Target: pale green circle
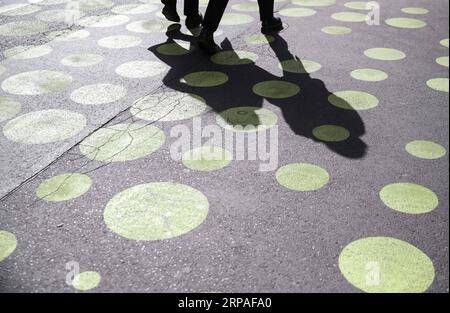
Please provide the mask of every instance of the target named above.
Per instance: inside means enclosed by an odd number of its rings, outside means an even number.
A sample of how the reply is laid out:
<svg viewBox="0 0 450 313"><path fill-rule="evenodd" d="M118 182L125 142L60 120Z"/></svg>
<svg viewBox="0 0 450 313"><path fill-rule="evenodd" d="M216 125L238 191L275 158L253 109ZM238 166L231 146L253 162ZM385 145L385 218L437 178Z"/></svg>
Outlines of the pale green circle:
<svg viewBox="0 0 450 313"><path fill-rule="evenodd" d="M438 206L439 202L438 198L434 192L427 188L420 185L409 183L395 183L385 186L380 192L380 198L387 207L399 212L411 214L419 214L431 212Z"/></svg>
<svg viewBox="0 0 450 313"><path fill-rule="evenodd" d="M435 79L431 79L426 82L427 86L434 90L444 92L449 92L449 78L433 78Z"/></svg>
<svg viewBox="0 0 450 313"><path fill-rule="evenodd" d="M352 32L352 29L347 27L341 26L329 26L322 28L322 32L333 35L343 35L348 34Z"/></svg>
<svg viewBox="0 0 450 313"><path fill-rule="evenodd" d="M95 16L90 16L83 18L78 21L78 24L85 27L102 28L112 27L121 25L126 23L129 22L130 18L128 16L124 15L93 15Z"/></svg>
<svg viewBox="0 0 450 313"><path fill-rule="evenodd" d="M293 73L305 74L309 73L313 73L321 69L322 68L321 64L318 63L313 61L303 59L299 60L293 59L283 61L279 64L279 68L285 71Z"/></svg>
<svg viewBox="0 0 450 313"><path fill-rule="evenodd" d="M318 166L312 164L300 163L292 163L284 166L278 169L276 173L276 178L279 184L286 188L296 191L301 191L305 192L318 190L325 186L329 182L330 178L328 172L322 168Z"/></svg>
<svg viewBox="0 0 450 313"><path fill-rule="evenodd" d="M35 16L37 19L45 22L52 23L64 23L67 19L71 19L80 18L85 15L84 14L84 13L78 10L74 9L55 9L51 10L48 10L41 12Z"/></svg>
<svg viewBox="0 0 450 313"><path fill-rule="evenodd" d="M79 9L82 11L92 11L100 9L104 9L112 7L114 4L112 1L108 0L77 0L77 1L79 5Z"/></svg>
<svg viewBox="0 0 450 313"><path fill-rule="evenodd" d="M13 253L17 246L17 240L14 234L4 230L0 230L0 262L7 258L7 257Z"/></svg>
<svg viewBox="0 0 450 313"><path fill-rule="evenodd" d="M429 13L429 10L425 8L419 7L406 7L401 9L402 12L408 14L425 14Z"/></svg>
<svg viewBox="0 0 450 313"><path fill-rule="evenodd" d="M41 21L35 20L31 20L29 21L20 21L12 22L0 25L0 36L17 37L26 37L35 35L47 32L49 29L47 24Z"/></svg>
<svg viewBox="0 0 450 313"><path fill-rule="evenodd" d="M3 51L4 56L7 58L18 60L22 60L36 58L47 55L48 54L52 52L52 48L50 46L46 45L37 45L39 46L28 45L24 46L20 45L21 46L16 46Z"/></svg>
<svg viewBox="0 0 450 313"><path fill-rule="evenodd" d="M207 106L205 100L199 96L192 94L185 93L174 91L167 91L167 92L156 94L152 94L139 99L130 109L131 114L141 119L149 121L177 121L192 118L201 114L207 109Z"/></svg>
<svg viewBox="0 0 450 313"><path fill-rule="evenodd" d="M121 162L139 159L150 155L156 151L164 144L165 140L164 132L155 126L137 122L135 123L126 123L118 124L101 128L82 141L80 145L80 152L88 158L94 160L105 162Z"/></svg>
<svg viewBox="0 0 450 313"><path fill-rule="evenodd" d="M109 229L120 236L133 240L144 240L149 241L169 239L183 235L198 227L207 218L209 207L209 203L207 198L199 191L189 186L170 182L158 182L139 185L133 187L116 194L108 203L104 212L104 220Z"/></svg>
<svg viewBox="0 0 450 313"><path fill-rule="evenodd" d="M232 13L225 13L220 23L221 26L226 26L241 25L250 23L254 21L254 19L252 16L244 14Z"/></svg>
<svg viewBox="0 0 450 313"><path fill-rule="evenodd" d="M244 3L240 3L232 5L232 9L239 11L248 12L257 12L259 9L258 4L253 2L248 2Z"/></svg>
<svg viewBox="0 0 450 313"><path fill-rule="evenodd" d="M129 23L126 27L126 29L132 32L141 33L162 33L167 31L168 27L172 25L172 22L167 21L163 20L153 19L149 19L151 20L141 20Z"/></svg>
<svg viewBox="0 0 450 313"><path fill-rule="evenodd" d="M328 97L328 101L333 105L339 108L349 110L355 110L357 111L362 110L367 110L376 107L379 103L378 99L374 96L368 93L360 91L347 90L345 91L341 91L335 92Z"/></svg>
<svg viewBox="0 0 450 313"><path fill-rule="evenodd" d="M368 10L372 9L367 7L367 6L369 2L363 1L352 1L344 3L344 6L351 9L360 10Z"/></svg>
<svg viewBox="0 0 450 313"><path fill-rule="evenodd" d="M81 87L73 91L70 96L71 100L77 103L85 105L94 105L105 104L115 102L121 99L127 94L127 90L123 86L110 84L95 84Z"/></svg>
<svg viewBox="0 0 450 313"><path fill-rule="evenodd" d="M155 50L159 53L164 55L175 56L179 56L188 54L194 50L194 46L187 47L187 48L177 43L168 43L166 44L161 45Z"/></svg>
<svg viewBox="0 0 450 313"><path fill-rule="evenodd" d="M272 43L275 39L274 37L269 35L258 34L256 35L252 35L248 37L245 39L246 43L253 45L257 45L268 44Z"/></svg>
<svg viewBox="0 0 450 313"><path fill-rule="evenodd" d="M229 81L229 77L225 73L212 71L203 71L199 72L196 72L186 75L181 81L186 84L193 87L213 87L222 85Z"/></svg>
<svg viewBox="0 0 450 313"><path fill-rule="evenodd" d="M78 173L67 173L61 175L50 178L43 181L36 190L36 194L40 199L51 202L59 202L71 200L79 197L86 193L90 188L92 184L92 181L90 177L86 175Z"/></svg>
<svg viewBox="0 0 450 313"><path fill-rule="evenodd" d="M296 5L307 6L315 6L319 7L324 6L330 6L336 3L336 0L292 0L292 3Z"/></svg>
<svg viewBox="0 0 450 313"><path fill-rule="evenodd" d="M292 17L306 17L315 15L317 13L315 10L307 8L287 8L279 11L279 14L283 16Z"/></svg>
<svg viewBox="0 0 450 313"><path fill-rule="evenodd" d="M448 39L444 39L440 41L440 44L443 46L448 48L449 46L449 39L447 38Z"/></svg>
<svg viewBox="0 0 450 313"><path fill-rule="evenodd" d="M423 21L417 19L409 18L391 18L384 21L390 26L401 28L414 29L421 28L425 27L427 24Z"/></svg>
<svg viewBox="0 0 450 313"><path fill-rule="evenodd" d="M160 75L160 74L165 72L168 68L166 65L160 62L143 60L141 61L133 61L121 64L116 68L115 72L119 75L123 77L132 78L146 78Z"/></svg>
<svg viewBox="0 0 450 313"><path fill-rule="evenodd" d="M434 280L435 274L433 263L427 255L409 243L394 238L386 237L369 237L354 241L345 247L340 254L339 259L339 267L341 272L348 282L354 286L366 292L373 293L414 293L423 292L427 290Z"/></svg>
<svg viewBox="0 0 450 313"><path fill-rule="evenodd" d="M103 38L98 41L98 45L105 48L114 49L120 49L134 47L139 45L143 42L141 38L136 36L120 35L113 35L115 36L111 36Z"/></svg>
<svg viewBox="0 0 450 313"><path fill-rule="evenodd" d="M92 54L72 54L65 57L60 61L62 65L73 67L86 67L98 64L102 62L104 58L100 55Z"/></svg>
<svg viewBox="0 0 450 313"><path fill-rule="evenodd" d="M81 30L71 31L73 30L68 30L56 31L50 32L47 36L50 40L61 41L72 41L84 39L89 37L90 35L89 31L82 29Z"/></svg>
<svg viewBox="0 0 450 313"><path fill-rule="evenodd" d="M21 16L31 14L37 12L42 9L39 6L26 3L16 3L12 4L4 5L0 6L0 16Z"/></svg>
<svg viewBox="0 0 450 313"><path fill-rule="evenodd" d="M231 153L227 150L219 147L207 146L203 146L185 152L182 157L182 163L188 168L192 170L199 171L216 171L221 169L229 165L233 158Z"/></svg>
<svg viewBox="0 0 450 313"><path fill-rule="evenodd" d="M143 14L150 13L157 10L158 6L151 4L145 3L147 4L128 4L115 6L111 11L116 14L123 14L128 15Z"/></svg>
<svg viewBox="0 0 450 313"><path fill-rule="evenodd" d="M444 57L440 57L436 59L436 63L445 67L449 67L449 57L447 56L442 56Z"/></svg>
<svg viewBox="0 0 450 313"><path fill-rule="evenodd" d="M86 118L81 114L64 110L49 109L51 110L36 111L21 115L8 122L4 127L3 130L4 135L9 139L15 142L26 144L44 144L54 142L63 141L76 135L86 127Z"/></svg>
<svg viewBox="0 0 450 313"><path fill-rule="evenodd" d="M442 146L436 143L429 141L420 140L416 140L408 143L405 147L406 151L412 155L416 157L424 159L433 160L441 158L446 155L446 149Z"/></svg>
<svg viewBox="0 0 450 313"><path fill-rule="evenodd" d="M96 272L92 271L85 271L87 272L82 272L74 276L74 278L72 282L72 286L76 289L82 291L87 291L95 288L100 284L101 278L100 274Z"/></svg>
<svg viewBox="0 0 450 313"><path fill-rule="evenodd" d="M353 12L339 12L331 15L332 18L339 21L344 22L365 22L366 20L367 15L361 13Z"/></svg>
<svg viewBox="0 0 450 313"><path fill-rule="evenodd" d="M395 61L404 59L407 56L402 51L394 49L388 48L372 48L364 51L364 53L367 57L378 60L389 61Z"/></svg>
<svg viewBox="0 0 450 313"><path fill-rule="evenodd" d="M45 70L34 71L21 73L9 77L2 82L1 86L4 91L12 94L23 95L37 95L61 91L69 87L72 81L72 77L70 75L60 72Z"/></svg>
<svg viewBox="0 0 450 313"><path fill-rule="evenodd" d="M257 60L258 56L254 53L246 51L236 50L231 50L229 51L222 51L213 55L211 58L211 62L221 65L242 65L253 64Z"/></svg>
<svg viewBox="0 0 450 313"><path fill-rule="evenodd" d="M262 97L276 99L283 99L295 96L300 92L300 87L292 82L274 80L272 81L266 81L255 84L252 89L254 93Z"/></svg>
<svg viewBox="0 0 450 313"><path fill-rule="evenodd" d="M12 118L16 116L21 110L21 104L14 99L10 97L8 97L0 96L0 122L2 122Z"/></svg>
<svg viewBox="0 0 450 313"><path fill-rule="evenodd" d="M355 78L355 79L363 81L376 82L385 80L388 78L388 74L383 71L375 69L369 69L365 68L367 69L358 69L354 70L350 73L351 77Z"/></svg>
<svg viewBox="0 0 450 313"><path fill-rule="evenodd" d="M327 142L339 142L344 141L350 137L350 132L345 128L341 126L335 125L321 125L323 126L316 127L312 132L314 136L315 137L320 140Z"/></svg>
<svg viewBox="0 0 450 313"><path fill-rule="evenodd" d="M35 4L43 5L47 6L48 5L54 5L66 3L70 1L71 0L28 0L28 2Z"/></svg>
<svg viewBox="0 0 450 313"><path fill-rule="evenodd" d="M248 107L237 107L228 109L222 112L216 116L216 121L219 125L225 129L238 132L251 132L264 130L272 127L276 125L278 121L278 116L269 110L264 108L254 107Z"/></svg>

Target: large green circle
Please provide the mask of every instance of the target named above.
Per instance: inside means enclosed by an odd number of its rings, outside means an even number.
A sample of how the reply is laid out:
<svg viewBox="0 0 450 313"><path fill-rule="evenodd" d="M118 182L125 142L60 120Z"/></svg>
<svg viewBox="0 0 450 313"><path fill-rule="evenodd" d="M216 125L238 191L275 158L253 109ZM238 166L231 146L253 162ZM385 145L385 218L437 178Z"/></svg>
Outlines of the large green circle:
<svg viewBox="0 0 450 313"><path fill-rule="evenodd" d="M192 51L196 49L192 46L188 48L187 48L177 43L167 43L159 46L156 50L159 53L163 55L174 56L179 56L188 54L192 52Z"/></svg>
<svg viewBox="0 0 450 313"><path fill-rule="evenodd" d="M388 74L381 70L364 68L365 69L359 69L353 70L350 74L352 77L358 80L372 82L377 82L385 80L389 77Z"/></svg>
<svg viewBox="0 0 450 313"><path fill-rule="evenodd" d="M339 12L338 13L334 13L331 17L336 20L343 22L365 22L367 17L365 14L354 12Z"/></svg>
<svg viewBox="0 0 450 313"><path fill-rule="evenodd" d="M28 45L24 46L20 45L21 46L16 46L8 49L3 52L4 56L7 58L19 60L31 59L41 57L47 55L52 52L52 48L50 46L46 45L37 45L39 46Z"/></svg>
<svg viewBox="0 0 450 313"><path fill-rule="evenodd" d="M196 72L186 75L181 81L192 87L213 87L222 85L228 82L229 78L225 73L212 71L202 71L200 72Z"/></svg>
<svg viewBox="0 0 450 313"><path fill-rule="evenodd" d="M137 122L132 124L124 123L105 127L98 130L81 142L80 147L80 152L88 158L94 160L106 162L121 162L139 159L149 155L155 152L165 143L165 133L155 126Z"/></svg>
<svg viewBox="0 0 450 313"><path fill-rule="evenodd" d="M318 63L313 61L303 59L299 60L295 59L289 59L291 60L286 60L282 61L279 65L279 68L287 72L294 73L302 74L313 73L321 69L322 65Z"/></svg>
<svg viewBox="0 0 450 313"><path fill-rule="evenodd" d="M426 82L427 86L434 90L444 92L449 92L449 78L433 78L435 79L431 79Z"/></svg>
<svg viewBox="0 0 450 313"><path fill-rule="evenodd" d="M7 257L13 253L17 246L17 241L15 235L7 231L1 230L0 231L0 262L7 258Z"/></svg>
<svg viewBox="0 0 450 313"><path fill-rule="evenodd" d="M47 32L49 28L47 24L41 21L35 20L31 20L29 21L18 21L0 25L0 36L17 37L27 37Z"/></svg>
<svg viewBox="0 0 450 313"><path fill-rule="evenodd" d="M120 85L106 84L95 84L83 86L73 91L70 96L71 100L77 103L85 105L98 105L116 102L125 96L127 92L126 88Z"/></svg>
<svg viewBox="0 0 450 313"><path fill-rule="evenodd" d="M181 184L169 182L157 182L134 186L115 195L108 203L104 212L104 220L108 228L115 233L128 239L135 240L161 240L173 238L187 233L198 227L207 218L209 207L209 203L207 198L199 191L189 186Z"/></svg>
<svg viewBox="0 0 450 313"><path fill-rule="evenodd" d="M418 14L420 15L429 13L429 10L425 8L419 7L406 7L401 9L402 12L408 14Z"/></svg>
<svg viewBox="0 0 450 313"><path fill-rule="evenodd" d="M37 95L54 92L58 92L68 88L72 81L72 77L69 75L61 72L45 70L37 70L35 71L25 72L14 75L4 80L1 85L2 89L8 93L20 95Z"/></svg>
<svg viewBox="0 0 450 313"><path fill-rule="evenodd" d="M378 99L374 96L368 93L360 91L346 90L348 91L341 91L335 92L328 97L328 101L333 105L339 108L349 110L357 110L355 111L363 110L367 110L376 107L379 103Z"/></svg>
<svg viewBox="0 0 450 313"><path fill-rule="evenodd" d="M269 110L264 108L254 107L237 107L228 109L224 111L217 115L216 120L219 125L225 129L233 131L242 132L251 132L264 130L272 127L277 124L278 118L276 114Z"/></svg>
<svg viewBox="0 0 450 313"><path fill-rule="evenodd" d="M436 63L445 67L449 67L449 57L447 56L442 56L444 57L440 57L436 59Z"/></svg>
<svg viewBox="0 0 450 313"><path fill-rule="evenodd" d="M313 129L313 133L314 137L320 140L327 142L339 142L344 141L350 137L350 132L345 128L341 126L335 125L323 125Z"/></svg>
<svg viewBox="0 0 450 313"><path fill-rule="evenodd" d="M0 122L10 119L16 116L21 110L21 104L13 98L0 96Z"/></svg>
<svg viewBox="0 0 450 313"><path fill-rule="evenodd" d="M290 17L306 17L315 15L318 12L314 10L307 8L287 8L279 11L279 14L283 16Z"/></svg>
<svg viewBox="0 0 450 313"><path fill-rule="evenodd" d="M352 32L352 29L347 27L341 26L327 26L321 29L322 32L333 35L343 35L348 34Z"/></svg>
<svg viewBox="0 0 450 313"><path fill-rule="evenodd" d="M295 163L286 165L277 170L276 174L276 178L279 184L289 189L296 191L314 191L320 189L325 186L329 182L330 178L328 172L322 168L318 166L312 164L300 163Z"/></svg>
<svg viewBox="0 0 450 313"><path fill-rule="evenodd" d="M292 3L296 5L307 6L315 6L319 7L326 6L330 6L336 3L336 0L292 0Z"/></svg>
<svg viewBox="0 0 450 313"><path fill-rule="evenodd" d="M390 26L401 28L414 29L426 27L424 26L428 25L424 22L420 20L411 18L391 18L384 21Z"/></svg>
<svg viewBox="0 0 450 313"><path fill-rule="evenodd" d="M369 237L354 241L345 247L340 254L339 259L339 267L341 272L348 282L354 286L366 292L373 293L414 293L423 292L427 290L434 280L435 274L433 263L427 255L409 243L394 238L386 237Z"/></svg>
<svg viewBox="0 0 450 313"><path fill-rule="evenodd" d="M433 160L441 158L446 155L446 149L442 146L436 143L430 141L418 140L409 142L405 147L405 150L412 155L416 157L424 159Z"/></svg>
<svg viewBox="0 0 450 313"><path fill-rule="evenodd" d="M58 202L71 200L79 197L87 192L90 188L92 184L92 181L90 177L86 175L78 173L67 173L61 175L50 178L43 181L36 190L36 194L40 199L51 202Z"/></svg>
<svg viewBox="0 0 450 313"><path fill-rule="evenodd" d="M392 209L403 213L414 214L421 214L433 211L439 204L438 198L434 192L423 186L411 183L396 183L385 186L380 192L380 198L386 206Z"/></svg>
<svg viewBox="0 0 450 313"><path fill-rule="evenodd" d="M233 158L231 153L229 151L219 147L209 146L203 146L185 152L182 157L182 163L188 168L192 170L199 171L206 171L206 172L219 170L229 165Z"/></svg>
<svg viewBox="0 0 450 313"><path fill-rule="evenodd" d="M406 56L402 51L394 49L388 48L372 48L364 51L364 53L367 57L378 60L389 61L395 61L404 59Z"/></svg>
<svg viewBox="0 0 450 313"><path fill-rule="evenodd" d="M293 83L285 81L277 80L270 81L266 81L255 84L252 89L254 93L262 97L277 99L283 99L295 96L300 92L300 87Z"/></svg>
<svg viewBox="0 0 450 313"><path fill-rule="evenodd" d="M101 280L101 277L99 273L92 271L85 271L87 272L82 272L76 275L75 276L72 282L72 286L76 289L82 291L87 291L96 288L99 284Z"/></svg>
<svg viewBox="0 0 450 313"><path fill-rule="evenodd" d="M213 55L211 58L211 61L216 64L223 65L242 65L253 64L257 60L258 56L254 53L246 51L236 50L232 50L228 51L222 51Z"/></svg>

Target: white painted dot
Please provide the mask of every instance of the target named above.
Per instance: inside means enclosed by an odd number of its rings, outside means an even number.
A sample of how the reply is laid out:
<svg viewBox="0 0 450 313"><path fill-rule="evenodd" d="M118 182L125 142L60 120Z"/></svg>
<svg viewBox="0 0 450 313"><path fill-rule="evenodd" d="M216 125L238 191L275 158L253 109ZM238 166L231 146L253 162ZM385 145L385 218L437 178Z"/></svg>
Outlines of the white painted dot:
<svg viewBox="0 0 450 313"><path fill-rule="evenodd" d="M127 94L127 90L123 86L110 84L95 84L81 87L73 91L69 98L76 103L87 105L95 105L111 103L119 100Z"/></svg>

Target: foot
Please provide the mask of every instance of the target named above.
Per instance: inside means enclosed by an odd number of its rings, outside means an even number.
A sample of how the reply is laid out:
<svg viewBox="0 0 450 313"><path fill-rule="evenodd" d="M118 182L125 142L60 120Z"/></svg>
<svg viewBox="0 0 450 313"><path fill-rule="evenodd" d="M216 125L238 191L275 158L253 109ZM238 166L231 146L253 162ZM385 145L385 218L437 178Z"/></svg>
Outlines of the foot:
<svg viewBox="0 0 450 313"><path fill-rule="evenodd" d="M279 18L272 17L271 19L263 21L262 24L261 32L264 34L271 34L276 33L282 30L283 29L283 25L281 19Z"/></svg>
<svg viewBox="0 0 450 313"><path fill-rule="evenodd" d="M198 28L201 24L203 20L203 16L199 13L197 15L189 16L187 16L186 21L186 27L189 29L193 29Z"/></svg>
<svg viewBox="0 0 450 313"><path fill-rule="evenodd" d="M214 41L214 33L205 29L203 29L199 36L197 41L199 48L205 52L206 53L211 55L221 51L221 49Z"/></svg>
<svg viewBox="0 0 450 313"><path fill-rule="evenodd" d="M177 12L175 7L165 5L163 9L162 8L162 13L166 18L167 20L178 23L180 22L180 17Z"/></svg>

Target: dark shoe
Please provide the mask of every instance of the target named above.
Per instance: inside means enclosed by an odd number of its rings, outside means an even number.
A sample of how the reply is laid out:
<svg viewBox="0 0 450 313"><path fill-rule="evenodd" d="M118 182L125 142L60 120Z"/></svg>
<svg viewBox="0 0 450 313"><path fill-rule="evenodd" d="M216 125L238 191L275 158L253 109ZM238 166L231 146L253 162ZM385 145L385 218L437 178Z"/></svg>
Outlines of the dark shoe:
<svg viewBox="0 0 450 313"><path fill-rule="evenodd" d="M197 43L200 49L204 51L206 53L211 55L221 51L221 49L214 41L214 33L205 29L203 29L199 36L197 40Z"/></svg>
<svg viewBox="0 0 450 313"><path fill-rule="evenodd" d="M271 34L276 33L282 30L283 30L283 25L281 20L282 19L273 17L272 19L268 20L262 22L262 26L261 31L263 34Z"/></svg>
<svg viewBox="0 0 450 313"><path fill-rule="evenodd" d="M165 5L163 9L162 8L162 13L166 18L167 20L179 23L180 21L180 17L177 12L175 7Z"/></svg>
<svg viewBox="0 0 450 313"><path fill-rule="evenodd" d="M198 15L188 16L187 15L186 22L186 27L189 29L194 29L199 27L203 21L203 16L200 14L196 14Z"/></svg>

